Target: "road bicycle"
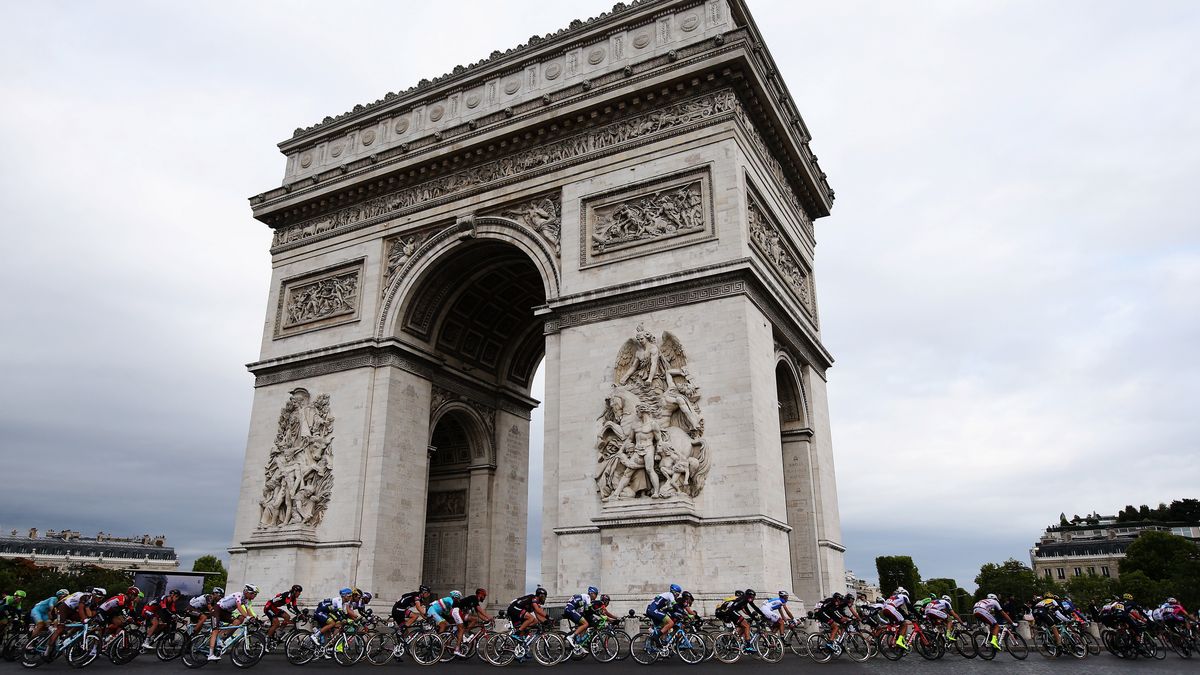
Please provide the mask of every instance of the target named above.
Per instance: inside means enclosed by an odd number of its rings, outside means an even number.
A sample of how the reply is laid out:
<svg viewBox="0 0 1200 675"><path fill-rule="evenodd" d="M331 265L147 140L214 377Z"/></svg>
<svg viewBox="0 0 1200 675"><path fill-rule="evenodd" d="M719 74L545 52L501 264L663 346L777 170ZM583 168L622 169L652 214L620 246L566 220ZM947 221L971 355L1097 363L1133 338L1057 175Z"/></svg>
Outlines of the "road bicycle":
<svg viewBox="0 0 1200 675"><path fill-rule="evenodd" d="M230 624L222 624L217 627L218 635L224 632L233 632L226 637L218 637L215 652L218 656L228 654L236 667L249 667L258 663L266 653L266 640L260 620L251 618L238 625ZM189 668L200 668L208 664L210 631L202 631L192 637L188 648L181 656L182 663Z"/></svg>
<svg viewBox="0 0 1200 675"><path fill-rule="evenodd" d="M864 662L871 658L871 651L866 637L858 630L857 622L849 622L839 633L835 640L830 640L829 624L825 623L821 632L810 634L807 639L806 650L809 657L817 663L825 663L844 654L856 662Z"/></svg>
<svg viewBox="0 0 1200 675"><path fill-rule="evenodd" d="M751 636L748 641L744 640L736 629L719 634L716 639L715 658L725 663L733 663L739 660L744 654L748 654L771 663L779 662L782 658L784 648L782 639L776 634L765 629L764 625L759 622L754 622L751 627Z"/></svg>
<svg viewBox="0 0 1200 675"><path fill-rule="evenodd" d="M928 660L935 660L941 658L945 650L945 639L938 640L938 631L929 630L919 621L915 620L909 622L912 628L911 633L906 637L907 647L900 646L897 641L900 635L901 624L890 623L877 639L878 651L888 660L897 661L914 648L924 658Z"/></svg>
<svg viewBox="0 0 1200 675"><path fill-rule="evenodd" d="M392 660L402 660L409 654L418 665L431 665L440 661L445 644L425 619L420 619L410 626L396 625L389 621L387 630L378 632L371 636L366 645L366 660L375 665L384 665Z"/></svg>
<svg viewBox="0 0 1200 675"><path fill-rule="evenodd" d="M86 667L98 657L100 639L94 628L94 623L90 620L77 623L71 623L64 626L69 630L73 629L77 630L59 638L57 647L48 644L52 631L47 631L25 645L22 656L22 665L32 668L37 667L43 663L51 663L60 655L65 654L68 664L76 668Z"/></svg>
<svg viewBox="0 0 1200 675"><path fill-rule="evenodd" d="M797 656L808 656L808 642L810 634L802 628L801 624L797 621L793 620L788 622L782 638L785 645L791 653Z"/></svg>
<svg viewBox="0 0 1200 675"><path fill-rule="evenodd" d="M514 632L493 633L484 645L487 660L495 665L506 666L515 660L520 662L531 658L541 665L556 665L562 660L567 647L560 635L548 630L544 624L535 624L528 632L521 634Z"/></svg>
<svg viewBox="0 0 1200 675"><path fill-rule="evenodd" d="M678 655L685 663L694 664L704 660L705 654L703 639L694 633L689 633L681 626L674 626L670 633L664 641L659 630L652 627L649 632L640 632L632 638L630 648L634 660L643 665L649 665L661 659L669 658L673 655Z"/></svg>
<svg viewBox="0 0 1200 675"><path fill-rule="evenodd" d="M1056 625L1060 639L1056 641L1052 627L1043 625L1039 626L1033 638L1038 652L1047 658L1056 658L1061 655L1069 655L1080 660L1088 655L1088 646L1071 628L1062 622Z"/></svg>
<svg viewBox="0 0 1200 675"><path fill-rule="evenodd" d="M993 660L999 651L1006 651L1014 658L1018 660L1026 660L1029 650L1026 640L1016 632L1014 624L1002 624L996 639L1000 646L999 650L992 642L990 630L986 625L981 625L972 636L972 640L979 656L986 660Z"/></svg>

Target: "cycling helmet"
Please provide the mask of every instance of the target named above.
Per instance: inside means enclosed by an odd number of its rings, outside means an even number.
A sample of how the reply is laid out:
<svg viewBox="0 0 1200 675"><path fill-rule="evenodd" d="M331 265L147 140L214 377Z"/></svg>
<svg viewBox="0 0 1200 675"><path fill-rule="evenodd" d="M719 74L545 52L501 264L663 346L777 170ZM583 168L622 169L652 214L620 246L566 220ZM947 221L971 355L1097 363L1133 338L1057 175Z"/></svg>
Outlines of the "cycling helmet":
<svg viewBox="0 0 1200 675"><path fill-rule="evenodd" d="M132 586L126 589L126 594L132 596L136 596L140 591L136 586Z"/></svg>
<svg viewBox="0 0 1200 675"><path fill-rule="evenodd" d="M832 596L832 600L839 601L843 599L843 595L839 592L835 592Z"/></svg>
<svg viewBox="0 0 1200 675"><path fill-rule="evenodd" d="M296 584L291 587L291 592L295 594L300 594L303 590L301 585L297 584Z"/></svg>
<svg viewBox="0 0 1200 675"><path fill-rule="evenodd" d="M756 597L756 592L752 589L746 589L744 592L744 596L752 598Z"/></svg>
<svg viewBox="0 0 1200 675"><path fill-rule="evenodd" d="M593 586L589 586L586 592L590 595L595 595L599 594L599 589Z"/></svg>
<svg viewBox="0 0 1200 675"><path fill-rule="evenodd" d="M998 600L998 599L997 595L993 593L989 593L986 597L991 600Z"/></svg>
<svg viewBox="0 0 1200 675"><path fill-rule="evenodd" d="M744 591L739 589L734 591L734 595L737 597L741 597L744 595Z"/></svg>
<svg viewBox="0 0 1200 675"><path fill-rule="evenodd" d="M1129 593L1125 593L1122 597L1124 601L1132 601L1133 599L1133 595Z"/></svg>
<svg viewBox="0 0 1200 675"><path fill-rule="evenodd" d="M220 595L224 595L224 589L220 587L214 587L211 592L213 594Z"/></svg>
<svg viewBox="0 0 1200 675"><path fill-rule="evenodd" d="M686 601L690 602L694 600L694 598L690 591L682 591L681 598Z"/></svg>
<svg viewBox="0 0 1200 675"><path fill-rule="evenodd" d="M1177 599L1173 597L1169 597L1166 601L1167 604L1171 604L1173 605L1178 604L1178 600Z"/></svg>
<svg viewBox="0 0 1200 675"><path fill-rule="evenodd" d="M91 591L92 595L99 596L103 596L107 595L106 589L102 587L95 587Z"/></svg>
<svg viewBox="0 0 1200 675"><path fill-rule="evenodd" d="M369 592L365 592L362 594L362 598L364 602L368 602L373 599L373 595Z"/></svg>
<svg viewBox="0 0 1200 675"><path fill-rule="evenodd" d="M176 589L171 589L168 593L169 596L176 596L181 595L181 591L179 589L175 588Z"/></svg>
<svg viewBox="0 0 1200 675"><path fill-rule="evenodd" d="M457 600L462 598L462 594L460 591L456 590L452 590L449 594L451 598Z"/></svg>
<svg viewBox="0 0 1200 675"><path fill-rule="evenodd" d="M942 595L941 600L948 602L950 602L952 598L948 595Z"/></svg>
<svg viewBox="0 0 1200 675"><path fill-rule="evenodd" d="M936 594L934 593L930 593L929 592L928 597L930 600L936 600L937 598Z"/></svg>
<svg viewBox="0 0 1200 675"><path fill-rule="evenodd" d="M606 594L599 597L599 601L605 605L609 604L611 600L610 596Z"/></svg>
<svg viewBox="0 0 1200 675"><path fill-rule="evenodd" d="M778 590L778 597L783 598L781 599L786 599L790 596L788 592L784 590L780 590L779 592Z"/></svg>
<svg viewBox="0 0 1200 675"><path fill-rule="evenodd" d="M418 592L421 593L429 593L431 589L426 585L423 584L419 586Z"/></svg>
<svg viewBox="0 0 1200 675"><path fill-rule="evenodd" d="M893 595L907 595L908 593L907 589L901 586L902 587L897 587L897 589L895 590Z"/></svg>
<svg viewBox="0 0 1200 675"><path fill-rule="evenodd" d="M348 587L346 587L339 590L339 595L347 596L352 594L353 590Z"/></svg>
<svg viewBox="0 0 1200 675"><path fill-rule="evenodd" d="M256 594L259 592L259 588L253 584L246 584L244 587L243 592L246 593Z"/></svg>
<svg viewBox="0 0 1200 675"><path fill-rule="evenodd" d="M678 594L682 592L681 586L677 584L670 584L670 592Z"/></svg>
<svg viewBox="0 0 1200 675"><path fill-rule="evenodd" d="M137 598L140 599L144 599L145 596L143 592L139 590L137 594Z"/></svg>
<svg viewBox="0 0 1200 675"><path fill-rule="evenodd" d="M25 598L27 593L23 590L18 590L14 592L14 596L21 598Z"/></svg>
<svg viewBox="0 0 1200 675"><path fill-rule="evenodd" d="M56 592L55 596L61 598L71 594L70 593L67 589L60 589Z"/></svg>
<svg viewBox="0 0 1200 675"><path fill-rule="evenodd" d="M538 587L535 592L535 595L538 597L545 598L548 593L546 589L541 587Z"/></svg>

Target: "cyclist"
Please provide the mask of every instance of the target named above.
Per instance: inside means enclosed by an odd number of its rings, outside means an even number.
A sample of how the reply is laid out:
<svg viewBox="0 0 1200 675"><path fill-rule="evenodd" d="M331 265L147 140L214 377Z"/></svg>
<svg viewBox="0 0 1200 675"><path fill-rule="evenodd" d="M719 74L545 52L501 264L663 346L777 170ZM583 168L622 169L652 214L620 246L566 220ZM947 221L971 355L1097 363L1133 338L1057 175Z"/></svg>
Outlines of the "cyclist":
<svg viewBox="0 0 1200 675"><path fill-rule="evenodd" d="M410 626L417 621L420 617L425 615L427 603L431 601L433 595L428 586L422 584L418 590L404 594L392 607L391 616L397 625Z"/></svg>
<svg viewBox="0 0 1200 675"><path fill-rule="evenodd" d="M478 624L492 620L491 616L484 612L483 607L488 592L483 588L477 588L474 594L456 599L451 610L451 616L457 627L458 646L454 652L456 656L465 657L462 648L466 632L472 629Z"/></svg>
<svg viewBox="0 0 1200 675"><path fill-rule="evenodd" d="M761 609L763 614L770 623L774 631L781 635L785 624L783 620L786 616L787 621L793 621L794 617L787 606L789 595L786 591L780 590L775 598L768 599L763 605ZM854 607L850 605L851 609Z"/></svg>
<svg viewBox="0 0 1200 675"><path fill-rule="evenodd" d="M195 596L189 600L187 607L187 616L192 620L192 624L189 628L191 633L199 630L207 620L209 615L215 607L217 602L224 596L224 590L220 587L214 587L210 593Z"/></svg>
<svg viewBox="0 0 1200 675"><path fill-rule="evenodd" d="M30 636L31 640L38 637L41 632L48 629L48 625L54 613L54 607L70 594L68 590L64 589L59 589L55 595L41 601L33 606L30 613L31 619L34 623L33 631Z"/></svg>
<svg viewBox="0 0 1200 675"><path fill-rule="evenodd" d="M132 613L133 606L142 592L136 587L130 586L125 592L112 596L99 605L97 616L100 620L99 635L102 641L108 629L118 631Z"/></svg>
<svg viewBox="0 0 1200 675"><path fill-rule="evenodd" d="M224 596L217 602L211 617L212 629L209 639L209 650L208 661L220 661L220 656L217 651L216 644L218 637L222 634L228 632L254 614L250 602L257 596L259 589L255 584L246 584L241 592L237 592ZM219 628L222 621L228 622L230 627L223 629ZM237 619L232 616L234 612L238 613Z"/></svg>
<svg viewBox="0 0 1200 675"><path fill-rule="evenodd" d="M930 604L938 599L936 594L930 593L928 596L919 600L914 603L915 613L918 616L923 615L926 607Z"/></svg>
<svg viewBox="0 0 1200 675"><path fill-rule="evenodd" d="M3 596L0 600L0 633L3 633L8 624L11 617L20 617L23 602L27 595L24 590L16 590L11 595Z"/></svg>
<svg viewBox="0 0 1200 675"><path fill-rule="evenodd" d="M576 653L582 653L583 649L580 644L589 624L583 613L599 595L599 590L593 586L589 586L586 593L573 595L564 607L563 616L570 621L575 628L570 636L572 645Z"/></svg>
<svg viewBox="0 0 1200 675"><path fill-rule="evenodd" d="M1052 634L1058 646L1062 647L1062 640L1058 624L1070 622L1068 617L1064 614L1055 594L1049 593L1035 603L1032 609L1032 613L1035 619L1035 625L1049 627Z"/></svg>
<svg viewBox="0 0 1200 675"><path fill-rule="evenodd" d="M434 623L439 633L445 631L447 627L450 614L455 602L462 598L462 593L457 590L452 590L449 595L443 598L433 601L430 605L426 613L428 618Z"/></svg>
<svg viewBox="0 0 1200 675"><path fill-rule="evenodd" d="M335 629L341 627L348 616L347 607L353 600L353 589L346 587L341 589L337 597L324 599L314 608L313 617L314 624L320 629L310 637L314 644L321 644L324 638Z"/></svg>
<svg viewBox="0 0 1200 675"><path fill-rule="evenodd" d="M151 645L151 640L160 627L165 625L169 626L173 623L174 617L178 612L177 605L181 592L177 589L172 589L166 594L146 604L143 608L143 617L150 622L143 645L143 649L149 649Z"/></svg>
<svg viewBox="0 0 1200 675"><path fill-rule="evenodd" d="M818 602L814 607L813 618L826 624L830 627L829 640L826 646L836 649L838 636L844 623L846 623L846 616L843 609L848 602L846 597L839 593L834 593L833 595Z"/></svg>
<svg viewBox="0 0 1200 675"><path fill-rule="evenodd" d="M670 610L674 607L682 592L682 588L677 584L671 584L669 590L654 597L647 607L646 614L653 622L657 629L656 638L660 640L668 636L673 625L674 621L669 614Z"/></svg>
<svg viewBox="0 0 1200 675"><path fill-rule="evenodd" d="M961 618L952 607L950 595L943 595L943 596L929 603L925 609L925 616L935 627L940 628L944 626L946 639L952 642L957 641L950 630L951 625L947 618L952 615L954 620L961 622Z"/></svg>
<svg viewBox="0 0 1200 675"><path fill-rule="evenodd" d="M909 616L916 613L907 590L902 586L897 588L894 592L885 602L881 615L890 622L900 624L900 630L896 639L896 644L902 648L909 649L907 638L911 623Z"/></svg>
<svg viewBox="0 0 1200 675"><path fill-rule="evenodd" d="M263 609L265 616L270 619L271 623L267 631L267 642L270 643L278 630L300 615L300 611L297 606L297 601L303 590L301 585L295 584L288 590L278 594L266 602Z"/></svg>
<svg viewBox="0 0 1200 675"><path fill-rule="evenodd" d="M973 615L983 623L990 627L990 642L998 651L1001 647L998 638L1000 626L994 614L1000 614L1004 619L1006 623L1013 623L1012 618L1001 606L995 594L989 594L973 606Z"/></svg>
<svg viewBox="0 0 1200 675"><path fill-rule="evenodd" d="M547 616L543 608L547 595L546 589L538 587L534 594L525 595L513 600L506 610L506 616L512 624L515 633L522 633L537 623L547 620Z"/></svg>
<svg viewBox="0 0 1200 675"><path fill-rule="evenodd" d="M96 587L88 591L77 592L66 597L53 608L58 622L47 643L48 647L44 659L47 663L54 659L54 650L59 638L67 628L67 624L77 622L82 623L91 619L95 614L97 604L102 601L107 592L103 587Z"/></svg>
<svg viewBox="0 0 1200 675"><path fill-rule="evenodd" d="M612 599L607 595L602 595L595 599L583 610L582 615L588 621L590 625L599 625L599 619L603 617L615 621L620 620L620 617L614 615L607 609Z"/></svg>

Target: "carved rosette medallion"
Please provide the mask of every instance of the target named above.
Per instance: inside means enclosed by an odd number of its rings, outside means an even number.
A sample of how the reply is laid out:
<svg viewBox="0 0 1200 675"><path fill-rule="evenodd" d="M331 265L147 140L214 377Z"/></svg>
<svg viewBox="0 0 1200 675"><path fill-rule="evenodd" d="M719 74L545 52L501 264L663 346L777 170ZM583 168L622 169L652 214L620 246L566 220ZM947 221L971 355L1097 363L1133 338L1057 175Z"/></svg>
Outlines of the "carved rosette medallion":
<svg viewBox="0 0 1200 675"><path fill-rule="evenodd" d="M279 337L338 324L357 319L361 304L360 298L362 271L362 260L290 279L284 280L280 292L275 331L275 336Z"/></svg>
<svg viewBox="0 0 1200 675"><path fill-rule="evenodd" d="M582 210L584 236L581 240L581 266L604 263L712 238L711 193L707 171L693 172L620 189L613 192L587 199Z"/></svg>
<svg viewBox="0 0 1200 675"><path fill-rule="evenodd" d="M800 302L809 317L815 319L816 314L813 302L813 293L811 273L798 255L793 252L790 245L781 234L778 226L752 195L748 192L748 229L753 246L770 265Z"/></svg>
<svg viewBox="0 0 1200 675"><path fill-rule="evenodd" d="M710 469L710 459L704 435L704 419L699 405L700 391L687 367L687 356L680 341L671 332L663 332L661 340L638 324L634 337L626 341L618 352L612 374L612 390L606 399L596 440L598 462L595 480L601 500L606 504L641 498L660 499L693 498L701 492Z"/></svg>
<svg viewBox="0 0 1200 675"><path fill-rule="evenodd" d="M289 398L281 410L276 438L265 468L265 480L262 497L259 501L260 511L259 529L286 527L315 527L320 524L331 497L333 481L331 466L334 416L330 413L330 397L326 393L313 398L307 389L297 388L289 392Z"/></svg>

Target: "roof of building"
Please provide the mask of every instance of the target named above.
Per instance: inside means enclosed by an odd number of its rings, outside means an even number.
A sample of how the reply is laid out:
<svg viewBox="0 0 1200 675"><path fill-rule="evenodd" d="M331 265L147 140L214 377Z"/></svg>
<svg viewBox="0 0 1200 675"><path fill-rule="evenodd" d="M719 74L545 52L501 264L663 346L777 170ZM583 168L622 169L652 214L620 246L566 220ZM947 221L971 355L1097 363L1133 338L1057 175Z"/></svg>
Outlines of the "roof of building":
<svg viewBox="0 0 1200 675"><path fill-rule="evenodd" d="M23 535L0 534L0 553L34 553L50 555L66 555L99 557L148 558L162 560L173 560L177 558L173 547L153 543L163 539L159 538L146 544L141 540L131 541L105 538L101 540L96 538L75 537L41 536L34 538Z"/></svg>

